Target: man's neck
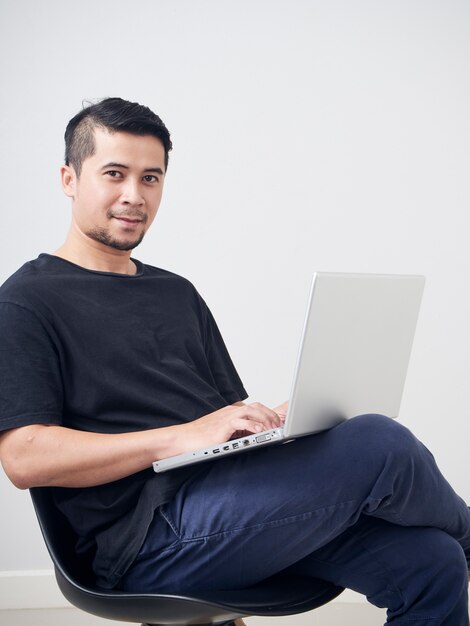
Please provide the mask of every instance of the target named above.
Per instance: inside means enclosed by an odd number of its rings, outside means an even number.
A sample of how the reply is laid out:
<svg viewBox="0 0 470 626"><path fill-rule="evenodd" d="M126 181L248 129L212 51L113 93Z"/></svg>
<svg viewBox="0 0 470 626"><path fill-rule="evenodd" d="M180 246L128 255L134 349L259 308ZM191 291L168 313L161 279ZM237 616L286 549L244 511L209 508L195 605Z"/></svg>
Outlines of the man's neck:
<svg viewBox="0 0 470 626"><path fill-rule="evenodd" d="M132 275L137 272L137 268L134 262L130 259L131 251L120 251L91 240L87 241L82 241L78 243L71 238L67 238L64 244L52 254L82 267L90 270Z"/></svg>

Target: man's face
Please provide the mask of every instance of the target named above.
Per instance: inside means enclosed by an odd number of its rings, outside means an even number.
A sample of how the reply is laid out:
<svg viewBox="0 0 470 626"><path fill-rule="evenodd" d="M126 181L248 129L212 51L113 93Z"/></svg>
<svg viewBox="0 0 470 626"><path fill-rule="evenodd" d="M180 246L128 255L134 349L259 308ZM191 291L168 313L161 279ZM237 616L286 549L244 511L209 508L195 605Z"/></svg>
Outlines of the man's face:
<svg viewBox="0 0 470 626"><path fill-rule="evenodd" d="M100 244L119 250L131 250L140 243L156 215L161 200L165 170L165 157L163 145L158 139L150 135L140 136L124 132L111 133L101 129L94 129L95 151L94 155L84 160L79 179L71 166L62 166L62 180L65 193L73 199L73 220L80 233Z"/></svg>

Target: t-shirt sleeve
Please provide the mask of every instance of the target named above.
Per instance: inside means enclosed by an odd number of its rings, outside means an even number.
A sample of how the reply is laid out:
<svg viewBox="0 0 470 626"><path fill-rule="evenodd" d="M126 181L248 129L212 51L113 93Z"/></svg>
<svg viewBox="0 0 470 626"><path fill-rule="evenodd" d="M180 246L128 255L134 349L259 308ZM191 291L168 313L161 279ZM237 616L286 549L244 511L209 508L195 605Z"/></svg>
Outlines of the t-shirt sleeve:
<svg viewBox="0 0 470 626"><path fill-rule="evenodd" d="M60 424L62 420L63 391L60 372L58 351L47 329L36 314L24 307L16 304L2 302L0 306L0 430L40 423L47 424Z"/></svg>
<svg viewBox="0 0 470 626"><path fill-rule="evenodd" d="M214 380L219 392L229 405L230 404L246 399L248 395L238 374L232 361L218 327L212 314L206 305L205 350Z"/></svg>

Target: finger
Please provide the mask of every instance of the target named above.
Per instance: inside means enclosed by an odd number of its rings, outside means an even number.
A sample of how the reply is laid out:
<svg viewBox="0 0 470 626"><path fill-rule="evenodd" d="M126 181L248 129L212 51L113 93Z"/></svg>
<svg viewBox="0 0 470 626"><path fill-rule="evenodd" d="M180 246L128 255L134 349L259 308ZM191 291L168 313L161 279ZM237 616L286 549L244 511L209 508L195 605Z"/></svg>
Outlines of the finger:
<svg viewBox="0 0 470 626"><path fill-rule="evenodd" d="M266 430L279 427L281 424L281 419L277 413L265 406L258 403L252 403L254 404L244 406L243 416L245 419L249 419L260 422Z"/></svg>
<svg viewBox="0 0 470 626"><path fill-rule="evenodd" d="M282 417L286 418L284 417L287 415L288 407L288 402L286 401L272 409L275 412Z"/></svg>
<svg viewBox="0 0 470 626"><path fill-rule="evenodd" d="M276 419L277 414L275 410L268 407L267 406L260 403L254 403L250 405L247 406L250 406L256 409L261 411L267 416L272 419Z"/></svg>
<svg viewBox="0 0 470 626"><path fill-rule="evenodd" d="M265 427L262 423L258 421L245 418L235 418L231 423L231 425L234 429L234 431L248 432L254 434L262 432L270 429Z"/></svg>

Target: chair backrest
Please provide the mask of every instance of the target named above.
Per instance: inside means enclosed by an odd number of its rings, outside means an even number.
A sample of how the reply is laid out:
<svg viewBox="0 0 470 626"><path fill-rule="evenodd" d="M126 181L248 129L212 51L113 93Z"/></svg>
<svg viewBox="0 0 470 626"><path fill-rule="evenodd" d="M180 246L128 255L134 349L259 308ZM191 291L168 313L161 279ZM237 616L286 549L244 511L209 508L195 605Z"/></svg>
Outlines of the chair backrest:
<svg viewBox="0 0 470 626"><path fill-rule="evenodd" d="M31 489L30 493L44 540L54 565L63 577L80 586L87 588L94 584L90 559L83 555L77 555L75 548L77 538L73 530L63 514L57 508L54 502L51 489L44 487Z"/></svg>

